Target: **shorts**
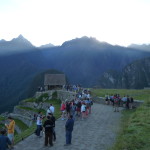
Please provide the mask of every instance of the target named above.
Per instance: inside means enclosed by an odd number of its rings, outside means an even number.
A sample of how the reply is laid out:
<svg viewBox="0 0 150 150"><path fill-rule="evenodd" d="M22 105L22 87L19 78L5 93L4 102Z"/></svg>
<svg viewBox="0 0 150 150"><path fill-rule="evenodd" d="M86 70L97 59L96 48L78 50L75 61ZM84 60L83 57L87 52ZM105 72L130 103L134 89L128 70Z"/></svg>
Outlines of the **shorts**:
<svg viewBox="0 0 150 150"><path fill-rule="evenodd" d="M12 142L14 139L14 133L8 133L8 135L7 135L10 141Z"/></svg>

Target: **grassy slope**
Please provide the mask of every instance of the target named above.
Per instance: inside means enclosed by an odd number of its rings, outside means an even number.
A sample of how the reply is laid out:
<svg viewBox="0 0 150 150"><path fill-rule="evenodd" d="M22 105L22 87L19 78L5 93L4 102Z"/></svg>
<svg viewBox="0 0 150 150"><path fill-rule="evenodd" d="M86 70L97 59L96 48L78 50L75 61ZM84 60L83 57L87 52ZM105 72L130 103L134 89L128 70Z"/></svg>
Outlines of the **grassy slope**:
<svg viewBox="0 0 150 150"><path fill-rule="evenodd" d="M31 127L22 132L22 133L15 136L15 143L17 143L23 139L27 137L33 133L34 133L35 129L36 129L36 125L34 123ZM60 100L47 100L44 102L51 103L54 105L55 109L55 114L54 115L57 120L60 116L60 104L61 104ZM33 111L33 109L31 108L25 107L21 107L24 109L28 109ZM30 101L34 102L34 101L32 98L31 101L29 99L28 102L32 102ZM46 110L45 112L45 109L43 114L45 114ZM36 109L35 111L37 111Z"/></svg>
<svg viewBox="0 0 150 150"><path fill-rule="evenodd" d="M114 145L110 150L149 150L150 148L150 104L150 90L122 90L98 89L97 90L93 90L94 95L103 96L108 93L108 94L112 94L119 93L121 96L126 95L133 96L135 100L136 99L140 100L144 100L144 104L140 107L134 110L124 111L123 112L122 122L121 125L121 129L118 135L118 137L115 144Z"/></svg>

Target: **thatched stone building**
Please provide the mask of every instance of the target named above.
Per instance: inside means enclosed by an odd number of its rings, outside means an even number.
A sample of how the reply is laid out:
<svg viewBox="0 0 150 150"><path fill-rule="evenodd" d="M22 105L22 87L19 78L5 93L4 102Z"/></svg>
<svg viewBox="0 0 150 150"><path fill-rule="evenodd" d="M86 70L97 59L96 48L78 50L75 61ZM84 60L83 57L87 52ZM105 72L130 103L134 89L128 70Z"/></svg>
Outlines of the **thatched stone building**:
<svg viewBox="0 0 150 150"><path fill-rule="evenodd" d="M45 90L60 89L62 89L63 85L67 84L66 83L66 78L64 74L45 74L44 80L44 84Z"/></svg>

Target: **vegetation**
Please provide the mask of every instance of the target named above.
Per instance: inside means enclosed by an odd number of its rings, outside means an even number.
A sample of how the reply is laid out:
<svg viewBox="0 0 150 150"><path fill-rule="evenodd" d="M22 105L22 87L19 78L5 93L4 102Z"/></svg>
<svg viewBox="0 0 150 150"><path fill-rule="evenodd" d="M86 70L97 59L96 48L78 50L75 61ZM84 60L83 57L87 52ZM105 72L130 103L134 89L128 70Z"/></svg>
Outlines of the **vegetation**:
<svg viewBox="0 0 150 150"><path fill-rule="evenodd" d="M0 124L0 129L5 127L3 123L1 123L1 121L4 121L6 119L4 117L0 116Z"/></svg>
<svg viewBox="0 0 150 150"><path fill-rule="evenodd" d="M148 150L150 146L150 118L149 120L150 112L150 90L119 90L111 89L113 90L107 89L96 89L92 90L92 91L94 95L103 96L106 94L112 94L119 93L121 96L126 95L133 96L135 100L136 99L140 100L144 100L144 104L142 105L138 108L133 110L128 110L130 111L125 110L123 111L123 115L121 124L121 128L119 132L118 136L114 145L110 150Z"/></svg>
<svg viewBox="0 0 150 150"><path fill-rule="evenodd" d="M38 103L43 102L43 99L48 99L48 97L49 97L47 93L45 93L40 96L41 97L35 98L29 98L23 101L26 102L34 102Z"/></svg>
<svg viewBox="0 0 150 150"><path fill-rule="evenodd" d="M35 129L36 129L36 125L34 123L31 127L26 129L24 128L25 130L20 134L15 135L15 143L17 143L23 139L29 136L34 133ZM52 103L55 108L55 111L54 115L57 120L60 116L60 107L61 101L57 99L53 99L51 100L47 100L43 102L51 104L49 103ZM40 109L36 109L27 107L17 106L18 107L22 109L26 109L27 110L36 112L41 111L44 113L42 114L46 114L46 110ZM32 99L33 98L24 101L29 102L30 101L35 102L36 100L37 99Z"/></svg>
<svg viewBox="0 0 150 150"><path fill-rule="evenodd" d="M37 109L29 107L20 106L16 106L17 108L24 109L30 111L32 111L38 113L40 110L44 115L46 112L46 110L42 109Z"/></svg>
<svg viewBox="0 0 150 150"><path fill-rule="evenodd" d="M14 120L16 124L21 130L22 131L26 130L27 128L28 130L28 126L21 121L22 120L15 119Z"/></svg>
<svg viewBox="0 0 150 150"><path fill-rule="evenodd" d="M56 99L57 97L57 91L55 91L52 95L52 99Z"/></svg>
<svg viewBox="0 0 150 150"><path fill-rule="evenodd" d="M29 128L22 132L22 133L15 135L15 144L27 137L32 134L33 134L36 128L36 125L35 124L33 125Z"/></svg>
<svg viewBox="0 0 150 150"><path fill-rule="evenodd" d="M123 89L92 89L91 92L92 90L92 95L94 96L103 97L107 94L111 95L112 94L120 94L120 96L129 95L129 96L133 96L134 99L139 100L146 100L149 96L150 90L148 89L141 90L137 90L133 89L135 90Z"/></svg>

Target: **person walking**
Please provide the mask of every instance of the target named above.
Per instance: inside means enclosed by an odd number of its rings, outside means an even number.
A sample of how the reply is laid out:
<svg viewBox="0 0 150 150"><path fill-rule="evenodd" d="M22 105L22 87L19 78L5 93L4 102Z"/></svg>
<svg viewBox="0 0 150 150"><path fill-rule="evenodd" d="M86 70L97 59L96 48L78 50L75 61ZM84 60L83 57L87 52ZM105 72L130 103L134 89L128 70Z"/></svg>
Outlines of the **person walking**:
<svg viewBox="0 0 150 150"><path fill-rule="evenodd" d="M14 144L14 136L15 126L15 122L12 117L9 116L8 118L9 122L9 124L5 124L6 127L8 131L7 130L8 135L7 135L11 143L11 148L13 148Z"/></svg>
<svg viewBox="0 0 150 150"><path fill-rule="evenodd" d="M74 123L73 116L72 115L68 115L68 120L67 120L65 125L66 135L66 144L64 146L72 145L71 144L72 134Z"/></svg>
<svg viewBox="0 0 150 150"><path fill-rule="evenodd" d="M45 130L45 146L48 146L48 144L51 146L53 146L52 138L53 132L53 125L54 127L53 122L50 116L47 116L47 120L44 122L43 126Z"/></svg>
<svg viewBox="0 0 150 150"><path fill-rule="evenodd" d="M1 130L0 133L1 134L0 137L0 150L7 150L9 144L10 145L11 145L11 141L10 140L5 134L6 134L6 130Z"/></svg>

